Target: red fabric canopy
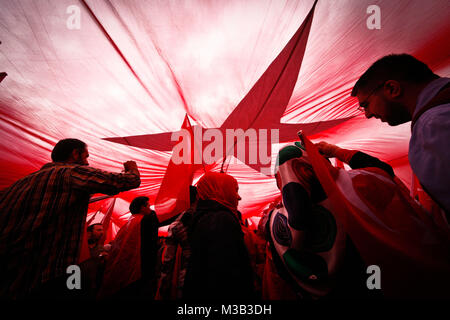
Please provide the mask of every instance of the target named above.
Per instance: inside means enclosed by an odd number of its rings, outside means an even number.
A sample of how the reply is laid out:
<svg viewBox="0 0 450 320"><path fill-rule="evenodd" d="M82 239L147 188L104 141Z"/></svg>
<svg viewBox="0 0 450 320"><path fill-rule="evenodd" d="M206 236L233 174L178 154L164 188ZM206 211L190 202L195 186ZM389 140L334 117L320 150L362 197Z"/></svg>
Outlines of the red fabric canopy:
<svg viewBox="0 0 450 320"><path fill-rule="evenodd" d="M186 113L196 124L208 129L220 127L292 37L304 20L314 1L296 1L244 0L207 2L90 0L75 2L68 0L28 0L1 1L0 71L9 74L0 84L0 190L50 161L50 150L58 140L68 137L78 138L88 143L91 166L113 171L121 171L124 160L136 160L141 172L142 183L139 189L119 194L118 199L129 201L138 194L148 196L153 204L172 152L133 147L104 140L109 137L121 137L178 131ZM352 118L335 127L309 136L314 141L325 140L345 148L361 150L390 163L399 177L409 186L411 179L407 153L410 134L409 124L391 127L374 119L368 120L358 112L356 100L350 97L351 88L361 74L377 59L389 53L409 53L424 61L440 76L450 76L450 29L448 1L393 1L383 0L375 2L380 9L380 29L368 29L367 22L374 13L366 13L373 0L333 1L318 0L299 75L291 98L280 120L284 124L309 123ZM273 178L262 174L239 161L232 161L227 172L237 179L242 200L238 206L244 217L258 215L279 193ZM113 212L112 221L123 221L128 209L125 204L122 212ZM276 150L272 149L272 158L276 158ZM79 30L76 22L79 9Z"/></svg>

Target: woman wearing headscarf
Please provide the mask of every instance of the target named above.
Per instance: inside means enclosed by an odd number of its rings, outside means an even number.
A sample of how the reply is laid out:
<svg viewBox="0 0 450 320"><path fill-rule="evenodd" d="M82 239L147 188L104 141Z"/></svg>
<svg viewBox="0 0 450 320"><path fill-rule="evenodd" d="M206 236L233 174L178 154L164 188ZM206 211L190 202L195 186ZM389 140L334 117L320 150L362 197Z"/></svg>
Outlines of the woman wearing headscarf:
<svg viewBox="0 0 450 320"><path fill-rule="evenodd" d="M196 211L193 218L189 237L192 253L186 276L184 292L184 298L197 300L250 299L254 297L253 276L248 252L244 243L243 234L237 214L238 201L241 199L238 193L238 183L233 177L224 173L207 172L199 181L197 185L199 200Z"/></svg>

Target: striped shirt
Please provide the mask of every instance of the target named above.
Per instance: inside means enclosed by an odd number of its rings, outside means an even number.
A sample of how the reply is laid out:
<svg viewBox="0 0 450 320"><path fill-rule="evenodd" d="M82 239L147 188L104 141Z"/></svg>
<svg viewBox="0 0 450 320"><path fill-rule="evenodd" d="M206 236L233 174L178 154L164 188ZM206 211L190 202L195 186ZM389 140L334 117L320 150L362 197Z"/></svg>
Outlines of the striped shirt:
<svg viewBox="0 0 450 320"><path fill-rule="evenodd" d="M0 297L8 297L15 298L27 295L32 289L49 280L62 276L69 265L77 264L81 246L81 237L83 233L90 195L96 193L101 193L112 195L137 187L141 184L138 175L130 173L111 173L90 167L77 164L57 163L48 163L39 170L19 180L0 194Z"/></svg>

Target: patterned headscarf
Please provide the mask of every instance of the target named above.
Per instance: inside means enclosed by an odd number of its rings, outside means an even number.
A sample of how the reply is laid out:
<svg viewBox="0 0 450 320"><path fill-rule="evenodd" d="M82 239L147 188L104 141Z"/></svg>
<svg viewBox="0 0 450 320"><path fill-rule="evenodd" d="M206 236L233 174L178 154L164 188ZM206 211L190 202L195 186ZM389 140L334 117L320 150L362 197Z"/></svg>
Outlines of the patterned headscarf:
<svg viewBox="0 0 450 320"><path fill-rule="evenodd" d="M235 213L237 213L238 200L237 197L237 192L236 190L238 186L236 179L229 175L224 173L211 172L207 172L198 182L197 186L199 198L203 200L212 200L216 201L225 206L231 210Z"/></svg>
<svg viewBox="0 0 450 320"><path fill-rule="evenodd" d="M322 201L326 197L311 165L307 152L303 150L297 145L289 145L279 150L276 172L277 184L281 192L282 200L282 206L273 209L269 219L269 236L273 245L273 249L281 260L286 270L291 277L287 279L296 289L297 293L303 297L318 298L326 295L334 288L332 279L341 265L345 248L345 234L342 227L335 220L331 212Z"/></svg>
<svg viewBox="0 0 450 320"><path fill-rule="evenodd" d="M294 181L303 186L306 191L310 194L313 180L315 177L313 169L308 159L306 152L293 145L289 145L280 150L277 161L276 172L276 176L277 184L279 188L288 183Z"/></svg>

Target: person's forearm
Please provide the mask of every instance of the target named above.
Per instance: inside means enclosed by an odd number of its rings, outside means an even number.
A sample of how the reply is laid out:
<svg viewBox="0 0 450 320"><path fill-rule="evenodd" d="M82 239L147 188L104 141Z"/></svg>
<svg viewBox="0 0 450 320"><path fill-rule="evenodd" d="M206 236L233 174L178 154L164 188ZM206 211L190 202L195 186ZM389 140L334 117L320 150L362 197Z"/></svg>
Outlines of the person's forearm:
<svg viewBox="0 0 450 320"><path fill-rule="evenodd" d="M393 170L391 166L384 162L374 157L362 152L358 151L352 157L348 163L352 169L357 169L370 167L374 167L379 168L386 172L392 177L395 175Z"/></svg>
<svg viewBox="0 0 450 320"><path fill-rule="evenodd" d="M335 158L339 159L341 161L347 164L349 164L349 163L353 157L358 151L356 150L351 150L340 148L336 148L335 153Z"/></svg>
<svg viewBox="0 0 450 320"><path fill-rule="evenodd" d="M159 227L165 226L170 224L176 220L179 216L179 214L176 215L168 219L161 222L159 222Z"/></svg>

